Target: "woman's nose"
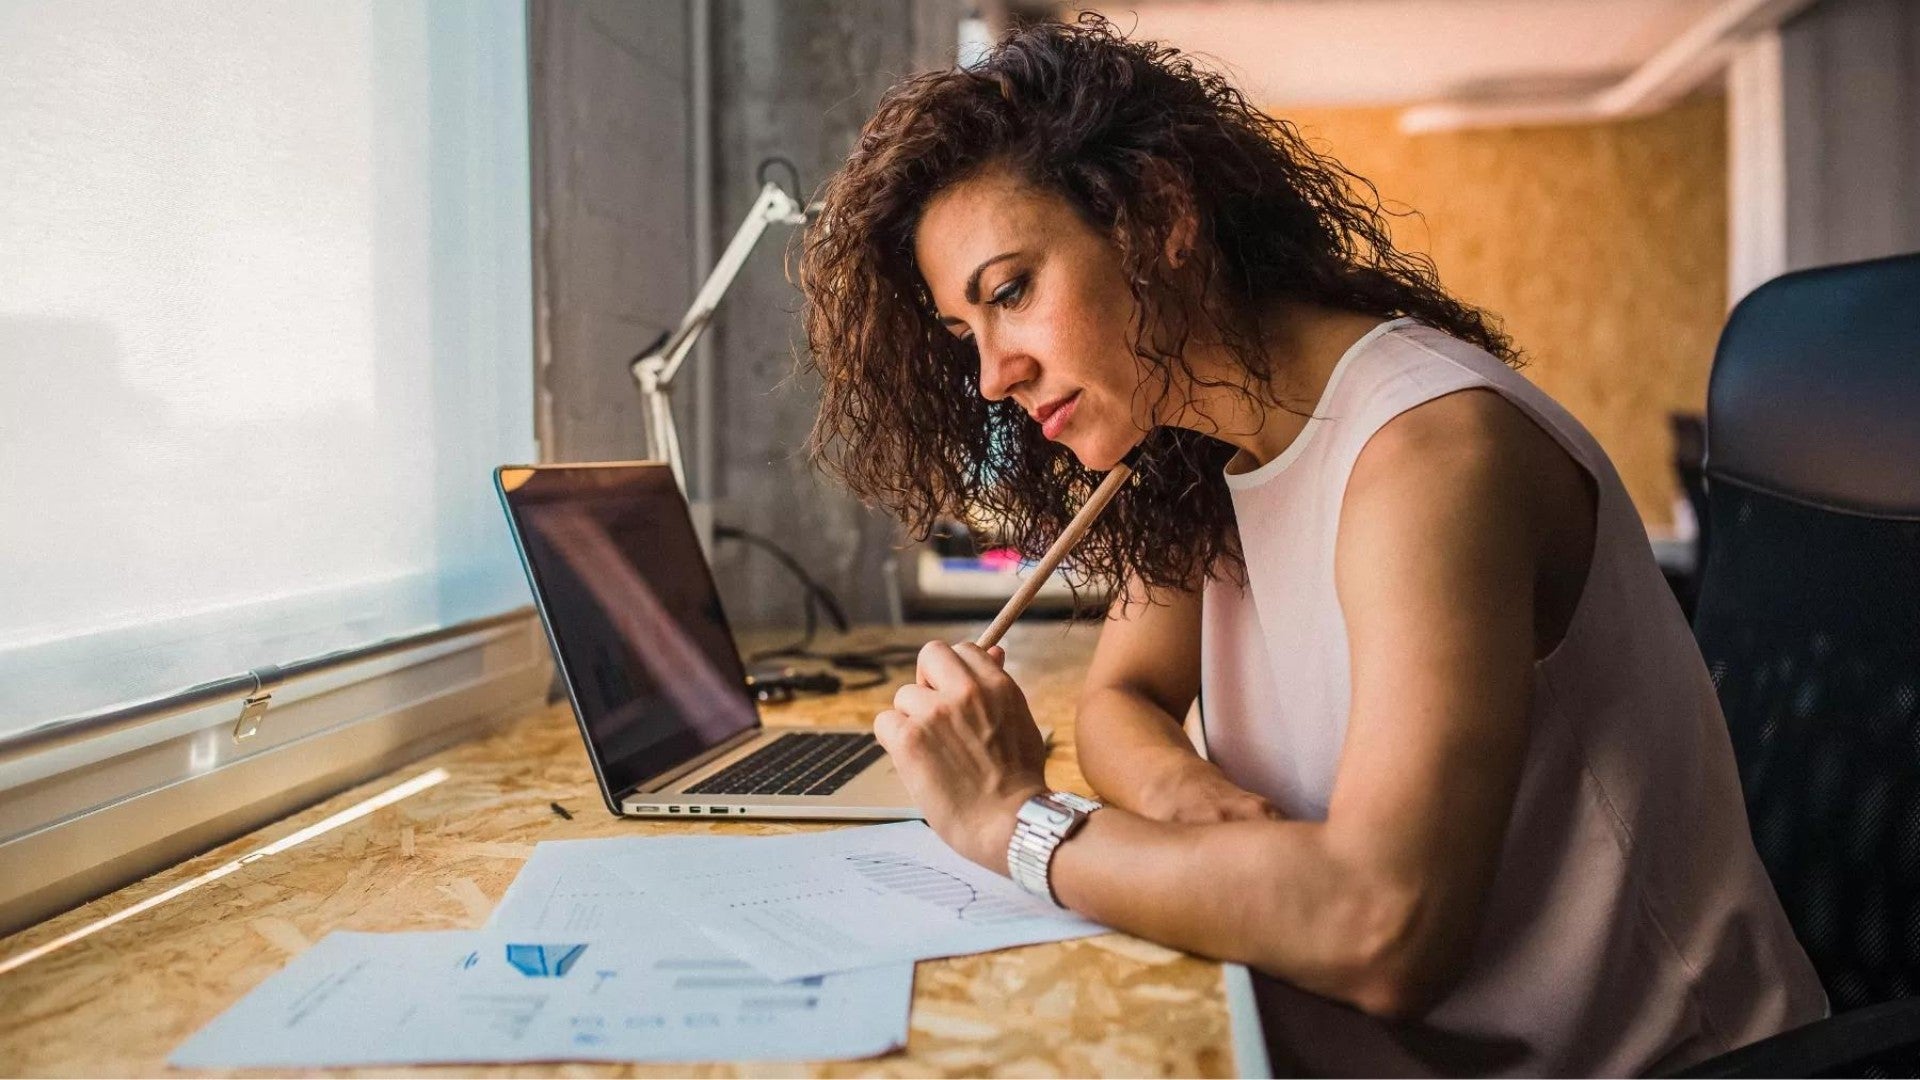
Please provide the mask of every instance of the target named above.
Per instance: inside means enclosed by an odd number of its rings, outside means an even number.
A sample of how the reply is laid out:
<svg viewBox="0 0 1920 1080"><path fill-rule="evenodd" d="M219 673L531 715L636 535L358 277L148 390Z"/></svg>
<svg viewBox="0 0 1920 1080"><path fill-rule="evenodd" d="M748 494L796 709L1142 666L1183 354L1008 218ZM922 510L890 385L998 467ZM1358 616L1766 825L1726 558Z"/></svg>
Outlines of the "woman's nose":
<svg viewBox="0 0 1920 1080"><path fill-rule="evenodd" d="M1009 396L1014 388L1032 379L1037 372L1037 365L1030 355L1010 344L995 340L981 339L979 343L980 368L979 381L981 395L989 401L997 402Z"/></svg>

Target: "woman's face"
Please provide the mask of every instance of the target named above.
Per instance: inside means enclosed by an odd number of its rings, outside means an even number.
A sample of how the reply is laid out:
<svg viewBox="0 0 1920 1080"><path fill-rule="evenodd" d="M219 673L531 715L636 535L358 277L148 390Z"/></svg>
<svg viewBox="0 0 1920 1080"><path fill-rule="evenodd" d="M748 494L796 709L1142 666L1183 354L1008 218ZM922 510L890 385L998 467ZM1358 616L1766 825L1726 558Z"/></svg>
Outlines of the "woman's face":
<svg viewBox="0 0 1920 1080"><path fill-rule="evenodd" d="M945 327L977 348L981 394L994 402L1011 396L1047 437L1065 444L1089 469L1108 470L1137 444L1151 425L1149 406L1137 392L1144 372L1130 348L1136 311L1113 243L1086 224L1064 200L1001 171L990 171L945 188L926 207L915 236L915 257Z"/></svg>

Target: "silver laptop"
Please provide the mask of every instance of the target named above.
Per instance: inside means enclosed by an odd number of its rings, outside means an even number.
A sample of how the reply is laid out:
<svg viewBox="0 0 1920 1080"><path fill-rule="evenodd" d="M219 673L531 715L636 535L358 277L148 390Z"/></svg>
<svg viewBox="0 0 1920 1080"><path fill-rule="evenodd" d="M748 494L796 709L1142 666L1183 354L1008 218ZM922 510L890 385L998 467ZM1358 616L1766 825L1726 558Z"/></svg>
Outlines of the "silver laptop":
<svg viewBox="0 0 1920 1080"><path fill-rule="evenodd" d="M733 817L897 819L920 818L886 755L867 729L784 728L764 726L686 506L667 464L642 462L502 467L494 472L500 495L603 796L614 814L639 817Z"/></svg>

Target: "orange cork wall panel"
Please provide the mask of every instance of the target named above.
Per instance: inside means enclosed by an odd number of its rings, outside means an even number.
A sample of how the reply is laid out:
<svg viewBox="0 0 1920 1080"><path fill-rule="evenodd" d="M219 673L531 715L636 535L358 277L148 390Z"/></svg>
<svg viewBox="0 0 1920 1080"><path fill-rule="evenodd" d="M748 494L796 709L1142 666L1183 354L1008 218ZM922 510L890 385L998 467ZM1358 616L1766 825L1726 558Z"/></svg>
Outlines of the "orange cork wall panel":
<svg viewBox="0 0 1920 1080"><path fill-rule="evenodd" d="M1524 372L1589 427L1613 460L1644 519L1654 526L1670 525L1677 489L1667 417L1671 411L1702 411L1713 350L1726 313L1727 209L1725 106L1723 97L1703 95L1646 118L1592 125L1517 128L1407 135L1396 128L1397 108L1278 108L1270 111L1297 124L1313 145L1375 184L1388 210L1418 212L1392 220L1396 244L1431 256L1447 289L1499 316L1528 361Z"/></svg>

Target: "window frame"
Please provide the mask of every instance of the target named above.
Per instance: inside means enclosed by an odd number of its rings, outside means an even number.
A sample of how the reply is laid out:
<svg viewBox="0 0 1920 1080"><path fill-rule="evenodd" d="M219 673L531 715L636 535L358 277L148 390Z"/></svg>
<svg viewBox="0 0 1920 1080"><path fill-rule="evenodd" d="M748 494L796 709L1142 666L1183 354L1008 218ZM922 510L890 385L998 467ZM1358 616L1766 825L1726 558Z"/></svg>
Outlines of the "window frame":
<svg viewBox="0 0 1920 1080"><path fill-rule="evenodd" d="M257 734L240 741L233 734L244 696L231 696L173 711L180 694L145 702L145 716L123 717L116 726L83 734L38 729L0 741L0 934L7 934L113 890L417 759L544 707L554 671L544 634L532 609L521 609L315 661L275 690ZM83 729L89 717L62 726Z"/></svg>

